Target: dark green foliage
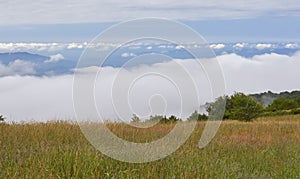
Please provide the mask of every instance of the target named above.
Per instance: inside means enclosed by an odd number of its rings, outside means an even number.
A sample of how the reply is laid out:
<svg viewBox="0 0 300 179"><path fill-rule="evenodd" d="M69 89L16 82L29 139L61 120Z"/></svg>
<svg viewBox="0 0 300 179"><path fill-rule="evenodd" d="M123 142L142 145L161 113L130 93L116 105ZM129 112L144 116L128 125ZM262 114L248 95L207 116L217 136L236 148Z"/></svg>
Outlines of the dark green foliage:
<svg viewBox="0 0 300 179"><path fill-rule="evenodd" d="M263 111L263 107L261 103L259 103L251 97L246 95L242 93L237 93L230 97L230 98L228 101L228 109L226 109L226 111L228 114L230 119L234 119L238 120L249 121L259 116L259 114Z"/></svg>
<svg viewBox="0 0 300 179"><path fill-rule="evenodd" d="M295 109L291 110L291 112L293 115L297 115L300 114L300 109L298 108L299 109Z"/></svg>
<svg viewBox="0 0 300 179"><path fill-rule="evenodd" d="M154 116L150 116L149 121L160 121L165 117L160 115L156 115Z"/></svg>
<svg viewBox="0 0 300 179"><path fill-rule="evenodd" d="M299 107L298 104L298 102L294 99L280 98L278 98L274 100L273 103L266 108L267 111L271 111L275 112L273 111L286 110L295 109Z"/></svg>
<svg viewBox="0 0 300 179"><path fill-rule="evenodd" d="M250 121L254 118L258 117L261 113L263 111L263 107L262 104L253 99L253 98L242 93L235 93L234 95L229 97L227 96L220 98L217 99L215 103L213 103L208 107L207 111L211 114L217 106L224 105L224 101L226 100L226 105L224 113L223 119L229 119L245 121ZM222 112L220 107L219 106L219 110L215 110L218 112L214 112L219 115L221 114L218 114Z"/></svg>
<svg viewBox="0 0 300 179"><path fill-rule="evenodd" d="M173 115L171 115L168 119L166 116L162 117L160 121L161 123L165 123L174 122L180 121L182 120Z"/></svg>
<svg viewBox="0 0 300 179"><path fill-rule="evenodd" d="M3 122L5 119L2 114L1 116L0 114L0 122Z"/></svg>
<svg viewBox="0 0 300 179"><path fill-rule="evenodd" d="M187 120L192 121L192 120L203 121L208 119L208 116L204 114L199 114L197 110L195 110L190 116Z"/></svg>
<svg viewBox="0 0 300 179"><path fill-rule="evenodd" d="M132 119L131 117L131 122L140 122L140 118L135 114L134 113Z"/></svg>
<svg viewBox="0 0 300 179"><path fill-rule="evenodd" d="M284 92L278 93L274 93L270 91L269 91L267 92L266 92L258 94L251 94L250 96L252 97L259 102L264 104L265 107L269 106L275 99L280 98L293 99L300 98L300 91Z"/></svg>
<svg viewBox="0 0 300 179"><path fill-rule="evenodd" d="M168 118L168 122L175 122L180 121L180 119L173 115L172 115Z"/></svg>
<svg viewBox="0 0 300 179"><path fill-rule="evenodd" d="M165 115L163 118L161 118L160 122L165 123L169 122L168 121L168 119Z"/></svg>

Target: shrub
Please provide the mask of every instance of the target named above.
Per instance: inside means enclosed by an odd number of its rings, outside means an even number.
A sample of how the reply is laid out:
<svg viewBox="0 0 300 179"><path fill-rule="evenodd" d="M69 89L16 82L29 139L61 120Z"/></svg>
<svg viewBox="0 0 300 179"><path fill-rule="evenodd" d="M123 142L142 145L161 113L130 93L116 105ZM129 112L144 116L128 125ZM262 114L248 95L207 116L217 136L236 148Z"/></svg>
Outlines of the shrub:
<svg viewBox="0 0 300 179"><path fill-rule="evenodd" d="M188 118L187 120L190 121L194 120L201 121L209 119L208 118L208 116L204 114L199 114L197 110L195 110Z"/></svg>
<svg viewBox="0 0 300 179"><path fill-rule="evenodd" d="M136 122L140 122L140 118L135 114L134 113L132 119L131 117L131 122L136 123Z"/></svg>
<svg viewBox="0 0 300 179"><path fill-rule="evenodd" d="M298 100L300 99L292 99L282 98L278 98L274 100L272 104L268 106L266 110L271 111L288 110L294 109L298 108Z"/></svg>
<svg viewBox="0 0 300 179"><path fill-rule="evenodd" d="M225 99L226 101L226 105L224 113L223 119L229 119L245 121L250 121L254 118L258 117L263 111L263 105L255 100L253 98L242 93L235 93L235 94L229 97L228 96L222 97L217 99L217 101L211 104L208 108L208 112L210 113L212 112L219 107L219 110L215 110L216 116L218 117L222 111L221 105L225 105Z"/></svg>
<svg viewBox="0 0 300 179"><path fill-rule="evenodd" d="M3 122L5 119L2 114L1 116L0 114L0 122Z"/></svg>

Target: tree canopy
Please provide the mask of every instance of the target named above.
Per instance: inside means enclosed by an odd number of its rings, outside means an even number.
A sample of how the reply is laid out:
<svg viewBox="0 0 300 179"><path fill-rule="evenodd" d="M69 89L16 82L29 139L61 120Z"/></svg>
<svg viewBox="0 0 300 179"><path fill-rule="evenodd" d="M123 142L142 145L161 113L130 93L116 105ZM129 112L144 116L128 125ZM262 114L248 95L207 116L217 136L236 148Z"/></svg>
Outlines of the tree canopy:
<svg viewBox="0 0 300 179"><path fill-rule="evenodd" d="M217 108L214 106L220 106L220 104L224 104L223 100L224 102L226 99L226 105L224 113L223 119L228 119L246 121L250 121L254 118L259 116L263 110L263 105L251 97L246 95L242 93L236 93L230 97L226 96L217 99L216 102L212 103L207 109L209 113L215 108Z"/></svg>
<svg viewBox="0 0 300 179"><path fill-rule="evenodd" d="M2 114L1 116L0 114L0 122L4 121L5 119Z"/></svg>

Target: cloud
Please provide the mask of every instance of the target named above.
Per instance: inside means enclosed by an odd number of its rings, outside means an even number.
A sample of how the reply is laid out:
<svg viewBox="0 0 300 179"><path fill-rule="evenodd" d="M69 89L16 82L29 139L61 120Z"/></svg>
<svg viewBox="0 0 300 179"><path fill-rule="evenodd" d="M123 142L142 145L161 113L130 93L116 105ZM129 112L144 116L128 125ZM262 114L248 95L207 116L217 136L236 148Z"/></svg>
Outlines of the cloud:
<svg viewBox="0 0 300 179"><path fill-rule="evenodd" d="M222 49L226 46L223 44L211 44L209 47L213 49Z"/></svg>
<svg viewBox="0 0 300 179"><path fill-rule="evenodd" d="M60 52L64 50L68 51L69 50L88 48L93 48L99 51L105 51L120 47L122 45L118 43L99 43L89 44L86 42L73 42L71 43L0 43L0 52L14 52L33 51L37 53L44 52ZM210 48L218 50L225 48L225 47L237 49L252 48L256 50L273 49L278 49L282 48L291 49L300 49L300 45L295 42L293 43L258 43L260 44L252 43L237 43L233 45L229 43L228 44L222 43L217 44L213 43L214 44L209 44ZM143 47L149 50L153 48L166 49L181 49L185 47L192 48L202 48L201 44L193 44L192 42L188 43L180 45L164 44L151 44L147 43L131 44L123 46L121 47L127 48L131 50L142 50Z"/></svg>
<svg viewBox="0 0 300 179"><path fill-rule="evenodd" d="M263 50L268 48L272 48L273 47L272 44L257 44L256 47L256 49L261 50Z"/></svg>
<svg viewBox="0 0 300 179"><path fill-rule="evenodd" d="M287 44L286 43L285 48L290 49L296 49L300 47L298 44Z"/></svg>
<svg viewBox="0 0 300 179"><path fill-rule="evenodd" d="M283 55L272 53L271 54L257 55L251 58L246 58L239 56L235 54L231 54L220 56L219 55L218 59L223 68L225 76L227 89L227 93L232 93L235 91L239 91L247 93L252 93L261 92L269 90L276 92L279 92L289 90L300 90L300 84L296 82L300 75L300 71L298 70L300 63L300 54L299 52L292 56Z"/></svg>
<svg viewBox="0 0 300 179"><path fill-rule="evenodd" d="M240 49L244 48L247 44L245 43L235 43L237 44L233 45L233 48Z"/></svg>
<svg viewBox="0 0 300 179"><path fill-rule="evenodd" d="M79 49L82 49L84 47L83 44L77 43L70 43L69 45L68 43L67 49L77 49L75 48Z"/></svg>
<svg viewBox="0 0 300 179"><path fill-rule="evenodd" d="M16 51L32 51L30 50L39 51L57 51L62 50L65 48L65 44L53 43L0 43L0 51L5 51L3 52L11 51L9 52Z"/></svg>
<svg viewBox="0 0 300 179"><path fill-rule="evenodd" d="M0 77L0 99L5 102L0 104L0 113L11 120L19 121L33 119L39 121L43 121L53 119L74 119L74 115L72 100L72 89L73 75L64 75L62 76L43 77L25 76L12 76ZM127 69L122 69L110 67L90 67L79 69L80 77L85 78L92 72L96 72L101 69L101 75L96 79L95 88L95 97L97 106L101 113L104 117L114 119L118 118L113 106L111 95L115 96L117 101L121 101L123 94L122 89L126 87L127 82L132 82L135 77L146 72L160 72L171 78L175 82L181 81L183 88L179 88L182 96L192 103L186 104L182 112L183 116L187 116L194 110L198 108L192 100L196 99L192 92L185 73L181 71L183 66L188 71L190 75L197 79L195 84L200 92L200 102L203 103L212 99L209 83L203 71L198 69L197 64L194 60L175 60L167 62L154 64L150 66L145 65ZM261 55L257 55L251 58L247 58L234 54L230 54L222 55L217 57L218 61L222 67L226 84L226 93L231 94L238 90L238 92L251 93L262 92L270 90L275 92L296 90L300 90L300 84L297 82L300 75L299 67L300 65L300 51L292 56L282 55L274 53ZM133 112L145 116L151 113L163 113L180 115L180 96L177 89L170 80L158 75L146 75L133 83L130 94L125 90L131 105L131 109L120 110L119 113L129 117ZM21 61L17 61L6 67L0 66L0 72L12 72L6 69L8 68L15 71L24 70L24 66L27 66L27 72L34 73L33 68ZM118 110L118 104L116 103L116 107Z"/></svg>
<svg viewBox="0 0 300 179"><path fill-rule="evenodd" d="M161 49L167 48L167 45L159 45L158 48L163 48Z"/></svg>
<svg viewBox="0 0 300 179"><path fill-rule="evenodd" d="M0 90L0 97L3 102L0 105L0 113L6 116L9 121L29 121L33 120L40 121L64 119L72 120L74 116L72 105L72 76L67 75L65 76L45 77L23 76L11 76L1 77L0 80L1 89Z"/></svg>
<svg viewBox="0 0 300 179"><path fill-rule="evenodd" d="M135 57L137 55L133 53L123 53L122 52L121 57L125 58L130 57Z"/></svg>
<svg viewBox="0 0 300 179"><path fill-rule="evenodd" d="M61 54L55 54L57 55L52 55L51 54L50 59L46 60L45 63L49 63L56 62L60 61L64 59L64 56Z"/></svg>
<svg viewBox="0 0 300 179"><path fill-rule="evenodd" d="M178 50L186 48L182 45L178 45L174 48Z"/></svg>
<svg viewBox="0 0 300 179"><path fill-rule="evenodd" d="M239 0L234 0L229 3L217 0L206 1L200 0L192 0L187 2L174 0L163 0L151 2L141 2L137 0L132 1L129 3L125 1L119 0L114 1L104 0L99 1L95 0L90 0L84 1L75 0L71 2L66 0L49 3L45 0L34 2L27 0L23 1L19 0L13 0L9 1L3 1L0 7L1 11L0 20L1 24L42 24L47 23L51 24L64 23L104 22L126 20L135 18L152 17L157 17L173 19L227 19L248 18L260 16L266 14L271 14L275 16L285 16L290 15L299 16L299 12L296 10L300 8L300 2L292 0L262 1L250 0L245 3ZM39 12L35 10L39 8Z"/></svg>
<svg viewBox="0 0 300 179"><path fill-rule="evenodd" d="M59 51L69 49L81 49L87 46L87 42L82 42L84 43L0 43L0 51L7 52L7 51L11 52L22 51L39 51L37 52L44 51L50 51L48 52Z"/></svg>
<svg viewBox="0 0 300 179"><path fill-rule="evenodd" d="M0 63L0 77L4 76L15 75L32 75L36 74L36 73L35 69L34 69L36 65L33 63L25 61L20 60L16 60L14 61L9 63L7 66Z"/></svg>

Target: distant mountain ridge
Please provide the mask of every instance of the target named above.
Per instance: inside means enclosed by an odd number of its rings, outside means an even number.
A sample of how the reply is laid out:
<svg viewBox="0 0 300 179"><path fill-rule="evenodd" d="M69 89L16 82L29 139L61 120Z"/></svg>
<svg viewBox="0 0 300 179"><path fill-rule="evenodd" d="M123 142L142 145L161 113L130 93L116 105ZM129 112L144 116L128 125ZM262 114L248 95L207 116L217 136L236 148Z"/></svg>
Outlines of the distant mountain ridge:
<svg viewBox="0 0 300 179"><path fill-rule="evenodd" d="M20 60L25 62L29 62L34 65L35 75L38 76L45 76L54 75L69 74L73 72L70 70L76 67L76 61L71 61L66 59L50 63L46 63L51 57L38 54L36 54L25 52L9 52L7 53L0 53L0 64L2 64L6 66L10 66L10 64L15 62L16 60Z"/></svg>
<svg viewBox="0 0 300 179"><path fill-rule="evenodd" d="M300 91L295 91L289 92L287 91L278 93L274 93L270 91L266 92L257 94L250 94L249 96L253 97L256 100L262 103L265 107L271 104L275 99L279 98L283 98L292 99L299 98L300 96Z"/></svg>
<svg viewBox="0 0 300 179"><path fill-rule="evenodd" d="M0 62L3 64L7 65L11 62L15 61L16 60L20 60L27 61L35 63L41 63L48 59L49 59L49 57L37 54L33 54L26 52L14 52L10 53L0 53Z"/></svg>

